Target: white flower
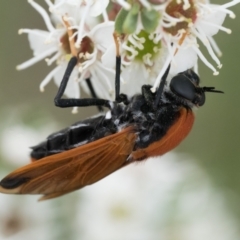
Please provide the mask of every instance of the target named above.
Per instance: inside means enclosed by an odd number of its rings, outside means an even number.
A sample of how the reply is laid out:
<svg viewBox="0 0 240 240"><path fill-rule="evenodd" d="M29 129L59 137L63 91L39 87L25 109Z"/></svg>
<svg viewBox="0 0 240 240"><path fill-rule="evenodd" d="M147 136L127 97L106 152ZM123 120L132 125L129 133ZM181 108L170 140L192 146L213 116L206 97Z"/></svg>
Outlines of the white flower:
<svg viewBox="0 0 240 240"><path fill-rule="evenodd" d="M109 0L102 1L98 0L66 0L46 1L52 14L53 24L46 11L32 0L28 0L30 4L41 14L49 31L21 29L20 33L28 33L30 44L35 56L28 61L18 66L18 69L23 69L43 59L50 65L56 61L57 65L45 78L40 85L42 92L52 77L58 86L61 81L69 60L73 56L78 57L78 63L72 73L65 93L68 98L80 98L79 82L85 91L89 92L84 79L91 78L98 97L114 100L114 84L116 47L112 35L114 31L114 22L108 21L121 15L115 22L115 31L119 33L122 61L122 86L121 91L130 95L140 92L143 84L153 84L153 92L158 87L162 77L171 62L171 67L169 77L193 67L197 73L197 62L200 58L206 66L212 70L214 75L218 74L217 68L223 67L218 57L222 54L212 36L220 30L230 34L230 30L222 26L224 20L227 14L232 18L236 16L228 8L240 3L240 0L234 0L222 5L211 4L208 0L143 0L130 2L122 0L118 0L110 4ZM199 46L199 41L205 46L212 60L204 56Z"/></svg>
<svg viewBox="0 0 240 240"><path fill-rule="evenodd" d="M83 80L90 77L92 81L95 86L95 90L97 94L97 96L109 99L113 99L113 91L114 81L113 83L115 73L114 68L107 67L108 63L112 59L106 59L104 55L108 55L109 49L112 50L113 49L108 47L114 45L113 30L114 32L114 23L110 21L106 21L108 22L100 23L91 29L93 30L85 31L82 37L80 48L76 48L76 42L72 41L74 34L69 33L70 39L70 46L72 49L73 55L78 57L78 63L77 67L78 71L74 71L78 74L80 73L80 77L75 76L76 81L84 83L81 85L86 89L84 90L88 92ZM67 28L73 30L75 29L77 34L78 26L74 25ZM65 21L69 21L72 19L69 17L64 17ZM74 73L70 76L74 79ZM103 57L106 61L101 61Z"/></svg>
<svg viewBox="0 0 240 240"><path fill-rule="evenodd" d="M78 64L71 74L65 93L66 96L72 98L80 98L79 83L82 83L84 79L90 77L94 84L96 92L98 97L111 99L113 96L113 85L115 70L108 68L101 62L101 58L108 52L108 46L114 44L113 34L114 30L114 23L109 21L93 26L87 25L84 18L84 14L82 18L79 17L80 13L85 11L87 7L85 4L82 10L81 1L60 1L53 5L50 1L46 1L49 5L55 20L55 25L54 27L46 11L38 4L31 0L29 2L42 16L46 24L48 31L24 29L20 29L18 33L27 33L34 56L33 58L21 64L17 68L20 70L24 69L43 59L45 59L48 65L50 65L57 61L57 66L47 75L40 85L40 90L44 91L45 86L51 81L52 77L58 86L59 86L68 63L69 59L73 56L80 58ZM95 7L98 6L100 1L96 1L89 6L90 15L96 13ZM78 39L75 43L74 39L76 37L81 38L79 48L76 47L76 43L78 46ZM84 89L88 92L88 89L83 82ZM65 14L61 15L64 10ZM105 1L105 5L109 2ZM75 107L73 111L77 111Z"/></svg>
<svg viewBox="0 0 240 240"><path fill-rule="evenodd" d="M89 16L89 15L92 17L96 17L102 14L106 22L107 20L108 22L107 12L106 14L106 9L109 3L109 0L90 0L86 1L82 0L61 0L55 1L54 5L50 0L46 0L46 1L50 7L50 11L55 12L62 15L64 15L69 12L67 11L66 10L66 5L69 5L79 10L77 18L81 15L81 18L78 25L77 30L78 30L77 39L75 45L79 48L83 37L84 27L86 23Z"/></svg>
<svg viewBox="0 0 240 240"><path fill-rule="evenodd" d="M219 73L212 63L204 56L199 47L198 41L200 40L206 48L213 61L214 61L218 68L223 67L218 57L222 55L212 36L216 34L220 30L230 33L232 31L222 26L226 14L233 18L236 16L228 8L240 2L236 0L223 5L218 5L210 4L209 1L194 0L177 1L175 0L171 1L166 1L157 5L152 5L152 8L160 12L161 16L161 20L154 33L143 35L143 27L139 19L136 28L136 32L127 36L123 43L123 53L124 59L123 63L127 69L133 70L136 67L131 67L132 62L139 62L145 70L149 72L149 76L147 81L154 85L154 90L158 87L162 77L168 66L171 62L170 76L186 70L193 67L197 71L197 61L199 57L204 64L212 70L215 76ZM131 73L138 76L135 81L142 83L145 76L137 73ZM134 78L129 77L129 81L133 81ZM150 43L152 49L147 48ZM125 70L129 72L131 70Z"/></svg>

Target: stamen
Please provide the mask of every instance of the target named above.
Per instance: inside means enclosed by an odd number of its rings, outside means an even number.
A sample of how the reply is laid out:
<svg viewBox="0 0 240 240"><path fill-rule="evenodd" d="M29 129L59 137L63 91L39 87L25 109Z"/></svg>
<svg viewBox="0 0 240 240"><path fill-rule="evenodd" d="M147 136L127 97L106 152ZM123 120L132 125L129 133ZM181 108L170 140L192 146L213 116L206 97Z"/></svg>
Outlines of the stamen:
<svg viewBox="0 0 240 240"><path fill-rule="evenodd" d="M53 4L50 0L46 0L44 1L48 4L49 8L49 11L52 12L56 9L64 4L65 0L59 1L60 2Z"/></svg>
<svg viewBox="0 0 240 240"><path fill-rule="evenodd" d="M173 58L173 53L174 53L176 49L177 48L173 47L173 51L169 53L169 54L165 62L164 63L164 64L155 81L153 88L151 89L154 93L156 90L159 86L161 79L169 65Z"/></svg>
<svg viewBox="0 0 240 240"><path fill-rule="evenodd" d="M153 52L156 53L160 51L162 49L160 48L155 46L153 49Z"/></svg>
<svg viewBox="0 0 240 240"><path fill-rule="evenodd" d="M87 70L85 70L81 72L79 70L79 73L81 73L79 78L77 80L78 83L80 83L85 79L88 77L85 77L87 72L89 71ZM90 74L89 73L89 75L90 75Z"/></svg>
<svg viewBox="0 0 240 240"><path fill-rule="evenodd" d="M137 57L138 52L132 47L127 46L126 43L123 43L122 46L123 49L131 53L133 55L125 54L125 55L130 61L134 59L135 57L136 55Z"/></svg>
<svg viewBox="0 0 240 240"><path fill-rule="evenodd" d="M61 53L59 52L57 52L54 56L50 58L46 58L45 60L48 66L49 66L61 56Z"/></svg>
<svg viewBox="0 0 240 240"><path fill-rule="evenodd" d="M229 34L231 34L232 31L230 31L232 30L219 25L213 23L207 22L203 20L201 21L210 26L216 27L216 28L225 32Z"/></svg>
<svg viewBox="0 0 240 240"><path fill-rule="evenodd" d="M181 32L180 30L178 36L178 41L177 45L178 45L176 48L174 55L176 55L179 49L179 48L183 43L187 35L187 30L186 32L183 28ZM172 47L168 46L168 50L169 49Z"/></svg>
<svg viewBox="0 0 240 240"><path fill-rule="evenodd" d="M218 6L220 7L217 7L217 10L225 13L229 15L229 17L233 19L236 18L236 15L233 13L234 12L228 9L222 8L222 6Z"/></svg>
<svg viewBox="0 0 240 240"><path fill-rule="evenodd" d="M41 92L44 92L45 88L45 87L51 80L57 72L61 70L62 66L60 65L55 68L44 78L39 87Z"/></svg>
<svg viewBox="0 0 240 240"><path fill-rule="evenodd" d="M153 62L151 59L152 58L152 54L149 53L145 54L142 58L144 63L149 66L153 66L154 63Z"/></svg>
<svg viewBox="0 0 240 240"><path fill-rule="evenodd" d="M45 1L49 7L49 11L51 12L51 11L50 8L51 10L54 6L54 4L50 1L52 0L45 0Z"/></svg>
<svg viewBox="0 0 240 240"><path fill-rule="evenodd" d="M75 44L75 47L78 48L80 47L80 44L82 40L83 36L83 29L85 22L86 19L88 15L90 8L90 4L91 6L92 1L88 0L90 1L87 1L87 2L82 15L82 20L81 18L80 23L78 29L78 37Z"/></svg>
<svg viewBox="0 0 240 240"><path fill-rule="evenodd" d="M74 29L72 27L74 26L77 30L78 28L78 27L74 18L73 17L69 17L69 16L65 14L64 17L67 22L68 22L69 26L70 29Z"/></svg>
<svg viewBox="0 0 240 240"><path fill-rule="evenodd" d="M139 37L135 34L133 34L133 37L138 41L143 44L144 42L145 44L146 40L144 37Z"/></svg>
<svg viewBox="0 0 240 240"><path fill-rule="evenodd" d="M145 49L144 48L144 46L140 43L137 41L135 41L137 40L133 38L135 37L131 34L132 35L129 35L128 39L130 43L131 43L136 47L141 50Z"/></svg>
<svg viewBox="0 0 240 240"><path fill-rule="evenodd" d="M198 37L207 49L210 55L214 61L215 61L219 68L223 67L222 66L221 62L220 61L217 57L212 49L210 44L207 38L204 33L203 34L199 28L197 32L193 27L192 29L191 29L194 34Z"/></svg>
<svg viewBox="0 0 240 240"><path fill-rule="evenodd" d="M186 10L191 7L191 6L188 0L183 0L184 4L183 6L183 10Z"/></svg>
<svg viewBox="0 0 240 240"><path fill-rule="evenodd" d="M124 58L124 56L122 60L121 59L122 65L128 66L132 64L131 63L130 61L126 61Z"/></svg>
<svg viewBox="0 0 240 240"><path fill-rule="evenodd" d="M213 37L209 36L208 35L208 39L214 50L218 56L219 57L223 56L222 55L222 53L216 42Z"/></svg>
<svg viewBox="0 0 240 240"><path fill-rule="evenodd" d="M150 39L148 40L152 40L156 37L156 33L150 33L148 37Z"/></svg>
<svg viewBox="0 0 240 240"><path fill-rule="evenodd" d="M165 10L167 3L168 5L168 1L165 2L165 3L157 5L152 5L153 8L157 11L164 11L164 8Z"/></svg>
<svg viewBox="0 0 240 240"><path fill-rule="evenodd" d="M97 58L97 49L95 48L94 47L93 52L94 53L90 54L88 52L87 56L85 53L86 58L87 57L86 61L84 61L81 65L83 69L83 70L87 68L95 62Z"/></svg>
<svg viewBox="0 0 240 240"><path fill-rule="evenodd" d="M69 38L69 42L73 42L75 38L78 33L76 32L70 37Z"/></svg>
<svg viewBox="0 0 240 240"><path fill-rule="evenodd" d="M19 36L20 35L24 33L28 34L32 34L40 37L45 37L47 36L47 32L39 30L25 29L19 29L18 32Z"/></svg>
<svg viewBox="0 0 240 240"><path fill-rule="evenodd" d="M178 23L170 22L165 22L163 20L161 24L163 28L170 28L176 25Z"/></svg>
<svg viewBox="0 0 240 240"><path fill-rule="evenodd" d="M208 62L208 61L197 47L193 45L192 47L199 57L203 62L203 63L211 69L212 69L213 73L213 75L218 75L219 73L213 66L212 64Z"/></svg>
<svg viewBox="0 0 240 240"><path fill-rule="evenodd" d="M109 20L108 15L106 9L102 12L102 14L104 21L104 22L108 22Z"/></svg>
<svg viewBox="0 0 240 240"><path fill-rule="evenodd" d="M203 8L207 9L209 12L210 13L216 12L214 11L212 6L208 4L204 4L198 1L195 3L199 6L198 13L198 15L200 10L201 12L200 13L201 15L206 12L204 11L206 10L201 9Z"/></svg>
<svg viewBox="0 0 240 240"><path fill-rule="evenodd" d="M45 23L47 28L50 32L55 31L55 29L52 24L48 14L47 13L42 7L32 0L28 0L29 4L41 15Z"/></svg>
<svg viewBox="0 0 240 240"><path fill-rule="evenodd" d="M233 6L239 3L240 3L240 0L234 0L230 2L225 4L221 5L222 8L228 8Z"/></svg>
<svg viewBox="0 0 240 240"><path fill-rule="evenodd" d="M178 18L173 17L167 13L165 12L164 11L163 16L164 20L169 21L175 22L176 23L180 22L185 21L185 17L182 17L182 16Z"/></svg>
<svg viewBox="0 0 240 240"><path fill-rule="evenodd" d="M55 42L56 42L56 37L55 37L58 33L59 35L59 36L64 34L65 30L64 32L64 29L59 29L57 30L53 31L55 32L50 32L46 38L44 42L44 44L49 44Z"/></svg>
<svg viewBox="0 0 240 240"><path fill-rule="evenodd" d="M158 44L163 37L162 34L158 33L160 34L156 34L153 40L154 45L155 44Z"/></svg>
<svg viewBox="0 0 240 240"><path fill-rule="evenodd" d="M120 6L121 5L125 10L130 10L131 9L131 5L127 2L123 0L116 0Z"/></svg>
<svg viewBox="0 0 240 240"><path fill-rule="evenodd" d="M67 16L64 16L62 19L67 29L67 32L69 37L69 41L71 52L72 55L76 57L77 57L77 53L78 53L77 49L75 47L74 37L72 38L71 38L74 34L73 30L71 28L70 30L70 25L67 19Z"/></svg>
<svg viewBox="0 0 240 240"><path fill-rule="evenodd" d="M33 65L43 59L50 55L56 51L57 51L56 47L53 47L49 49L36 56L35 56L32 58L17 66L17 70L22 70L27 68Z"/></svg>
<svg viewBox="0 0 240 240"><path fill-rule="evenodd" d="M151 9L151 4L146 0L140 0L141 4L146 8L149 10Z"/></svg>
<svg viewBox="0 0 240 240"><path fill-rule="evenodd" d="M73 107L72 112L72 114L77 114L78 112L78 107Z"/></svg>
<svg viewBox="0 0 240 240"><path fill-rule="evenodd" d="M69 26L69 29L72 30L77 30L78 28L78 26L74 25Z"/></svg>

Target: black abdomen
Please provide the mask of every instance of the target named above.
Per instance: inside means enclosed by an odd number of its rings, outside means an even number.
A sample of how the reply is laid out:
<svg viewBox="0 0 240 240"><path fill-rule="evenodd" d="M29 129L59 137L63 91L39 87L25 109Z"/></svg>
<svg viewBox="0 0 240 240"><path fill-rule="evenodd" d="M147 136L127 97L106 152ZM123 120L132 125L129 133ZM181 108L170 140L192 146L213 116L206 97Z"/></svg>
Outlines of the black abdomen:
<svg viewBox="0 0 240 240"><path fill-rule="evenodd" d="M32 148L31 157L36 160L71 149L103 137L104 135L115 132L113 127L112 129L112 125L107 123L105 116L99 116L99 117L88 119L74 124L69 127L58 132L54 133L47 137L46 141L43 142L33 147Z"/></svg>

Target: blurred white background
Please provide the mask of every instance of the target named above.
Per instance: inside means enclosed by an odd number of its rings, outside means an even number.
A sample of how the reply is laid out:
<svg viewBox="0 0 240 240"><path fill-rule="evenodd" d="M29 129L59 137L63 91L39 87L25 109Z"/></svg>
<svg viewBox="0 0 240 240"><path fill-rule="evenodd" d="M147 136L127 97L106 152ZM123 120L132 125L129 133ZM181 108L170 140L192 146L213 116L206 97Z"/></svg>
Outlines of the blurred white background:
<svg viewBox="0 0 240 240"><path fill-rule="evenodd" d="M218 77L213 77L211 71L200 65L200 72L203 83L221 89L226 93L222 96L208 95L206 104L198 111L194 128L188 138L175 151L160 158L150 159L142 163L130 166L115 173L93 185L60 198L44 202L37 202L38 196L30 196L0 195L0 239L49 240L60 239L117 240L123 239L132 240L210 240L214 239L223 240L233 240L240 239L239 225L240 213L240 177L239 173L240 139L239 123L240 119L239 105L240 95L240 75L239 62L240 50L239 46L240 38L239 24L240 12L240 6L236 6L234 10L237 16L236 20L227 20L224 25L232 29L233 33L229 36L224 33L219 33L216 39L223 53L223 66ZM16 168L28 163L29 147L34 145L43 140L49 134L79 120L90 116L96 112L96 108L85 108L80 110L78 115L71 115L71 109L59 109L54 106L53 99L57 90L53 83L49 85L44 93L40 93L38 87L40 82L48 71L44 63L37 64L29 69L19 72L15 70L15 66L29 58L31 54L26 36L17 34L18 29L23 27L45 29L41 18L30 6L26 1L18 1L11 0L0 2L1 29L0 48L0 77L1 81L0 96L0 179ZM44 1L39 1L44 6Z"/></svg>

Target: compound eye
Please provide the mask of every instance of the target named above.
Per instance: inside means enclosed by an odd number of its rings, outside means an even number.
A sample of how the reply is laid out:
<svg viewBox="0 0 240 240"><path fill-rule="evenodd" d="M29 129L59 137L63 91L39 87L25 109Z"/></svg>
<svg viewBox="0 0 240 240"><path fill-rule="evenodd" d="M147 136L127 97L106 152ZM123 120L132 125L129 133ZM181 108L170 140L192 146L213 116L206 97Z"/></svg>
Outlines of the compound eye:
<svg viewBox="0 0 240 240"><path fill-rule="evenodd" d="M204 105L205 101L205 93L203 92L199 100L198 106L199 105L200 106Z"/></svg>
<svg viewBox="0 0 240 240"><path fill-rule="evenodd" d="M185 76L181 74L178 75L172 78L170 85L170 87L171 91L180 97L182 97L189 100L193 101L195 98L196 90L194 84Z"/></svg>
<svg viewBox="0 0 240 240"><path fill-rule="evenodd" d="M186 72L184 72L189 79L191 79L191 80L197 87L199 85L200 81L199 76L192 70L191 69L187 70Z"/></svg>

